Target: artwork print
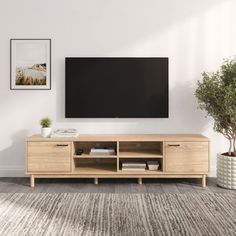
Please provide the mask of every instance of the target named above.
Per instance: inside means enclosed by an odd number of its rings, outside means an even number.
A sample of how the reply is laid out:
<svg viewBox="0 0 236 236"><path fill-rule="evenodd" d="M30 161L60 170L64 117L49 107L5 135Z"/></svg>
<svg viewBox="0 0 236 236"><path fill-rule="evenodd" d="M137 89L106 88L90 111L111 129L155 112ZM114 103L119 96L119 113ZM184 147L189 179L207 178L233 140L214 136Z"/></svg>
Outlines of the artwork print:
<svg viewBox="0 0 236 236"><path fill-rule="evenodd" d="M11 39L11 89L16 90L24 90L51 89L51 39Z"/></svg>

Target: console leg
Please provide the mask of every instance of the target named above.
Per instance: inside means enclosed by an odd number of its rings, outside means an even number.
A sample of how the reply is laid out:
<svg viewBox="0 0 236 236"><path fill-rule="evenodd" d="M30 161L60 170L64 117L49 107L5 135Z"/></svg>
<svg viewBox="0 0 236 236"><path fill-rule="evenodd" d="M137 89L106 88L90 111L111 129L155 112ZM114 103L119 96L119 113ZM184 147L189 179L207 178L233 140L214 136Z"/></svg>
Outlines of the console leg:
<svg viewBox="0 0 236 236"><path fill-rule="evenodd" d="M98 178L94 178L94 184L97 185L98 183Z"/></svg>
<svg viewBox="0 0 236 236"><path fill-rule="evenodd" d="M142 182L142 178L138 178L138 184L140 184L141 186Z"/></svg>
<svg viewBox="0 0 236 236"><path fill-rule="evenodd" d="M203 175L202 178L202 188L206 188L206 175Z"/></svg>
<svg viewBox="0 0 236 236"><path fill-rule="evenodd" d="M32 188L35 187L35 180L34 175L31 175L30 178L30 185Z"/></svg>

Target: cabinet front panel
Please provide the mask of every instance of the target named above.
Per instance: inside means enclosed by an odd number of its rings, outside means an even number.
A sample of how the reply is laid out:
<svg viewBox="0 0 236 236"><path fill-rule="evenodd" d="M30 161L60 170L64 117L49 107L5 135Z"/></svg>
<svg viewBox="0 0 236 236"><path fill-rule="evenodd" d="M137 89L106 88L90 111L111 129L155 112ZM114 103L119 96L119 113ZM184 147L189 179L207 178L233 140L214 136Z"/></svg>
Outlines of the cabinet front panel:
<svg viewBox="0 0 236 236"><path fill-rule="evenodd" d="M207 173L208 171L209 166L208 151L208 142L167 142L165 143L166 165L166 172L185 173Z"/></svg>
<svg viewBox="0 0 236 236"><path fill-rule="evenodd" d="M28 166L27 165L28 172L67 172L71 171L71 143L69 142L28 142L27 150Z"/></svg>

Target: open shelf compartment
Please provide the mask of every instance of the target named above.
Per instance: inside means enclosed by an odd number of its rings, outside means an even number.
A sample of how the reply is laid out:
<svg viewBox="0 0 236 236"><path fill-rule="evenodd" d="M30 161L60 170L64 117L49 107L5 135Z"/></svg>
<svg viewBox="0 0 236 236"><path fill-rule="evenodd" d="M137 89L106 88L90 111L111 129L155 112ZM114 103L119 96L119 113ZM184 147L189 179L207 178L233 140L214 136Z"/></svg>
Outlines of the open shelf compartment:
<svg viewBox="0 0 236 236"><path fill-rule="evenodd" d="M90 173L97 174L110 174L117 173L117 159L112 158L108 159L100 158L94 158L84 159L76 158L78 159L74 159L74 163L73 170L74 173L83 174L92 174Z"/></svg>
<svg viewBox="0 0 236 236"><path fill-rule="evenodd" d="M120 142L119 145L119 157L135 158L139 157L140 158L163 158L163 143L161 142Z"/></svg>
<svg viewBox="0 0 236 236"><path fill-rule="evenodd" d="M116 158L117 156L117 142L105 142L101 141L99 142L74 142L74 153L73 157L76 158ZM92 148L112 148L115 150L115 154L110 155L104 154L90 154L91 147ZM82 150L82 154L80 156L78 153L79 150Z"/></svg>
<svg viewBox="0 0 236 236"><path fill-rule="evenodd" d="M156 159L150 158L131 158L133 159L127 158L119 158L119 171L120 173L131 174L154 174L163 173L163 158L154 158ZM129 163L145 163L146 165L146 166L145 170L122 170L122 162ZM158 169L156 170L149 170L147 163L151 161L157 161L159 165Z"/></svg>

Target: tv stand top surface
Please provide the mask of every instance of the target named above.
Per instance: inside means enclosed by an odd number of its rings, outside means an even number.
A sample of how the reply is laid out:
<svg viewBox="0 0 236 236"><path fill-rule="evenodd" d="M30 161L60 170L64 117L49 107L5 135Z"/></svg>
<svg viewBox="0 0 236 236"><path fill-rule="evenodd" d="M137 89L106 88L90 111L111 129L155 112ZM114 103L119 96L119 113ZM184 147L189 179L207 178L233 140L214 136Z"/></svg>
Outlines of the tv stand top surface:
<svg viewBox="0 0 236 236"><path fill-rule="evenodd" d="M28 137L26 141L65 141L69 142L82 141L140 141L138 142L145 141L143 142L148 141L173 142L178 141L176 142L184 141L188 142L193 141L211 141L207 137L200 134L81 134L76 138L44 138L40 135L37 135L39 134Z"/></svg>

